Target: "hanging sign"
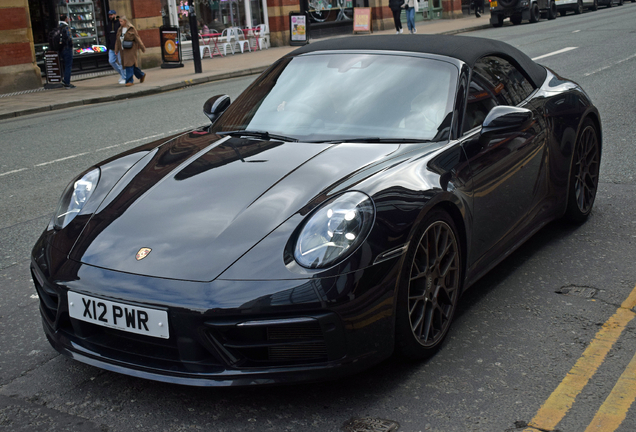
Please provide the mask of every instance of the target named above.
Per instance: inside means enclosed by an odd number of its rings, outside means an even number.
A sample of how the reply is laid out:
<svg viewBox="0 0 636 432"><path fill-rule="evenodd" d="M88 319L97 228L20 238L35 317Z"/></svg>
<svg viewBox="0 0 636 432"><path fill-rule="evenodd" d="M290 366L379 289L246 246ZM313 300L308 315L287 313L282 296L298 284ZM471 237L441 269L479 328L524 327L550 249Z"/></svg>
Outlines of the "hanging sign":
<svg viewBox="0 0 636 432"><path fill-rule="evenodd" d="M358 8L357 6L354 10L354 15L353 32L372 32L372 13L371 8Z"/></svg>
<svg viewBox="0 0 636 432"><path fill-rule="evenodd" d="M307 15L303 13L295 12L290 12L290 45L306 45L309 41L309 32Z"/></svg>

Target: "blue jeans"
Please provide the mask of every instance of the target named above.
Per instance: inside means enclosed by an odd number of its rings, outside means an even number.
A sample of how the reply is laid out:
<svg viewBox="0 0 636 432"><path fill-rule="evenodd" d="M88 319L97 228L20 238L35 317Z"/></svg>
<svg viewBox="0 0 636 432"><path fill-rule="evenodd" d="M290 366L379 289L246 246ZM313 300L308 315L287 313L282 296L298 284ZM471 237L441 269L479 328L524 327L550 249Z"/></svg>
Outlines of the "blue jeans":
<svg viewBox="0 0 636 432"><path fill-rule="evenodd" d="M121 67L121 62L120 55L116 54L114 50L108 50L109 58L109 62L112 67L120 74L121 78L122 79L126 79L126 75L122 66Z"/></svg>
<svg viewBox="0 0 636 432"><path fill-rule="evenodd" d="M66 86L70 85L70 81L72 68L73 58L73 51L71 47L66 47L59 53L61 63L63 68L63 84Z"/></svg>
<svg viewBox="0 0 636 432"><path fill-rule="evenodd" d="M133 75L139 79L146 75L136 66L125 67L126 77L126 83L132 83L133 81Z"/></svg>
<svg viewBox="0 0 636 432"><path fill-rule="evenodd" d="M415 28L415 8L409 8L406 12L407 24L409 31L413 31Z"/></svg>

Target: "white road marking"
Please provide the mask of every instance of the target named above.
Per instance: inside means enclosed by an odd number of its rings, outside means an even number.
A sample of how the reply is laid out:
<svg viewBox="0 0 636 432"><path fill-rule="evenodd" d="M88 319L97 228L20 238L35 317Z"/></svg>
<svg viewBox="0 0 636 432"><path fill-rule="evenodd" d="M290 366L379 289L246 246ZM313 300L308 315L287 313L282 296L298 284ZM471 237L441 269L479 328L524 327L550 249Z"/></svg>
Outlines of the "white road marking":
<svg viewBox="0 0 636 432"><path fill-rule="evenodd" d="M84 152L82 153L81 153L66 157L46 162L34 165L36 166L34 167L38 167L47 165L67 160L82 156L87 154L90 152Z"/></svg>
<svg viewBox="0 0 636 432"><path fill-rule="evenodd" d="M111 149L136 143L144 141L149 141L156 138L166 137L167 136L182 132L185 132L194 129L194 127L192 128L172 130L165 133L153 135L133 140L118 144L97 149L93 151L93 152L97 152ZM41 167L75 158L83 156L88 154L92 152L89 152L84 152L54 160L45 162L38 164L34 165L33 168ZM22 168L14 170L3 173L0 173L0 177L24 171L31 168Z"/></svg>
<svg viewBox="0 0 636 432"><path fill-rule="evenodd" d="M9 171L4 173L0 173L0 177L11 174L23 171L29 169L27 168L22 168L17 170Z"/></svg>
<svg viewBox="0 0 636 432"><path fill-rule="evenodd" d="M571 33L577 33L581 31L582 30L576 30Z"/></svg>
<svg viewBox="0 0 636 432"><path fill-rule="evenodd" d="M636 54L635 54L621 60L617 61L614 63L595 70L591 72L583 74L586 76L586 77L610 68L624 62L636 57Z"/></svg>
<svg viewBox="0 0 636 432"><path fill-rule="evenodd" d="M567 52L579 48L577 47L566 47L566 48L546 54L533 58L532 59L533 61L537 61L537 60L552 56Z"/></svg>

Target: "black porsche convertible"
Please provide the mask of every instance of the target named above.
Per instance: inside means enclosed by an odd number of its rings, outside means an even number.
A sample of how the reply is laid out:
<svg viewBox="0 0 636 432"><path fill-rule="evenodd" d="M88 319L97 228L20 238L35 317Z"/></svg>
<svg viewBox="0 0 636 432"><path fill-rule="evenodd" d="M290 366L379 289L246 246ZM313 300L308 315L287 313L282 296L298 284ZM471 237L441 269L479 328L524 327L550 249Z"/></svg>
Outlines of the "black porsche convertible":
<svg viewBox="0 0 636 432"><path fill-rule="evenodd" d="M414 359L429 357L439 348L448 332L461 294L548 222L561 218L580 224L590 215L597 190L602 144L600 112L578 85L537 64L514 47L492 40L459 36L352 36L309 44L278 60L232 103L226 95L211 97L203 109L212 122L205 127L135 148L88 169L67 185L54 216L32 251L32 268L45 333L54 349L83 363L134 376L187 385L220 386L295 382L333 378L367 368L397 352Z"/></svg>

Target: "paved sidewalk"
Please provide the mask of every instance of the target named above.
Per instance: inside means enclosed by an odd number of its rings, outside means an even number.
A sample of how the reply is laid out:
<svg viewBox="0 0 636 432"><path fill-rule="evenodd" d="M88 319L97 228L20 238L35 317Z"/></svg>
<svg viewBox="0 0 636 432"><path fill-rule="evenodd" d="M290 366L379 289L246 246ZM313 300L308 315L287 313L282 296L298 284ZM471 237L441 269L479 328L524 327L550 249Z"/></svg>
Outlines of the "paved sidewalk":
<svg viewBox="0 0 636 432"><path fill-rule="evenodd" d="M0 97L0 120L42 112L78 106L125 99L159 93L213 81L260 73L275 61L298 47L285 46L223 57L206 58L202 60L202 73L194 74L194 61L185 61L183 68L166 69L156 68L143 70L148 76L142 85L135 79L135 85L128 87L118 84L118 76L113 74L73 82L75 89L53 89ZM489 27L489 13L477 19L473 16L450 20L438 20L418 22L416 27L419 34L455 34ZM396 30L384 30L373 34L394 34ZM355 37L365 37L365 35L359 35Z"/></svg>

